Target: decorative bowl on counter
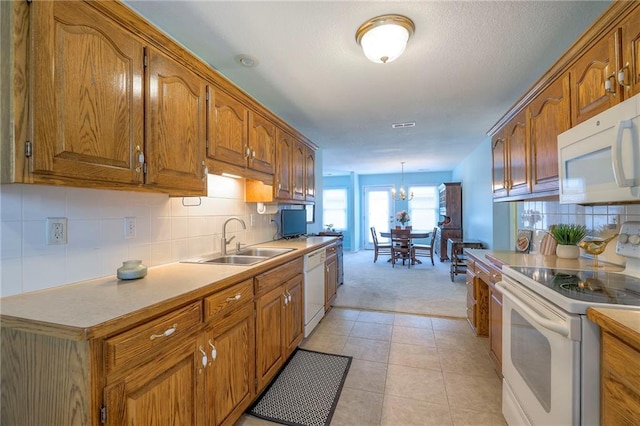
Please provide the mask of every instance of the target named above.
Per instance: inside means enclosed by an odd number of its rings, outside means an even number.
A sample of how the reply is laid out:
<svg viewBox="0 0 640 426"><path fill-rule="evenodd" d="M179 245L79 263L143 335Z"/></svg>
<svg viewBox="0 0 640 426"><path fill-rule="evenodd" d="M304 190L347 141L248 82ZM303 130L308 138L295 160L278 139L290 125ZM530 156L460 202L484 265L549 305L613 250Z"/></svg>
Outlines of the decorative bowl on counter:
<svg viewBox="0 0 640 426"><path fill-rule="evenodd" d="M127 260L129 261L124 261L122 266L117 269L117 277L122 280L130 280L142 278L147 275L147 266L143 265L141 260Z"/></svg>

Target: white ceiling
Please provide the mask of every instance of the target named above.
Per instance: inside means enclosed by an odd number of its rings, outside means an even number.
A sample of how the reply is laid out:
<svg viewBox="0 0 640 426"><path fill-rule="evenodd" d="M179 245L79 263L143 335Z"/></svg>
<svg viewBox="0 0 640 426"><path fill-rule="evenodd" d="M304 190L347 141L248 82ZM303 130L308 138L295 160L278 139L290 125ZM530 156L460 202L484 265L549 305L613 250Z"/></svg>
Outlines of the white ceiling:
<svg viewBox="0 0 640 426"><path fill-rule="evenodd" d="M486 138L486 132L557 59L609 5L607 1L254 1L126 0L129 5L317 144L323 151L323 175L389 173L398 173L401 161L405 161L405 172L451 170ZM355 31L367 19L390 12L408 16L415 22L416 30L403 55L391 64L374 64L365 58L355 40ZM258 66L246 69L237 62L237 55L249 55L257 59ZM416 127L393 130L390 124L416 121Z"/></svg>

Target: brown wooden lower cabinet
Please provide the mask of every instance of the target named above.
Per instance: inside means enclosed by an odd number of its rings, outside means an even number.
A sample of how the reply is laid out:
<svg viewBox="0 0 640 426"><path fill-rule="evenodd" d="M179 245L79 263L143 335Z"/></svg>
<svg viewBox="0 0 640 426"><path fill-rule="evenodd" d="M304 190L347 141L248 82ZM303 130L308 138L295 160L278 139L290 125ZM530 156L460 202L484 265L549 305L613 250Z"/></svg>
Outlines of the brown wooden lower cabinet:
<svg viewBox="0 0 640 426"><path fill-rule="evenodd" d="M327 248L325 266L325 312L327 312L331 309L331 305L337 296L338 274L338 269L337 246L333 245Z"/></svg>
<svg viewBox="0 0 640 426"><path fill-rule="evenodd" d="M467 250L467 273L466 277L467 289L467 319L476 336L489 336L489 354L495 365L496 370L501 376L502 356L502 295L495 289L495 283L501 280L500 265L496 265L485 258L474 256L471 251Z"/></svg>
<svg viewBox="0 0 640 426"><path fill-rule="evenodd" d="M87 339L68 330L49 326L46 331L16 325L2 318L0 364L2 378L0 424L7 425L167 425L233 425L304 338L303 261L300 257L254 277L219 289L207 296L188 301L186 305L163 312L161 307L152 308L153 314L133 325L125 317L114 319L110 334Z"/></svg>
<svg viewBox="0 0 640 426"><path fill-rule="evenodd" d="M304 335L303 296L303 289L302 260L291 262L266 273L256 277L256 288L263 292L256 297L256 367L257 389L258 393L271 381L290 354L302 340Z"/></svg>

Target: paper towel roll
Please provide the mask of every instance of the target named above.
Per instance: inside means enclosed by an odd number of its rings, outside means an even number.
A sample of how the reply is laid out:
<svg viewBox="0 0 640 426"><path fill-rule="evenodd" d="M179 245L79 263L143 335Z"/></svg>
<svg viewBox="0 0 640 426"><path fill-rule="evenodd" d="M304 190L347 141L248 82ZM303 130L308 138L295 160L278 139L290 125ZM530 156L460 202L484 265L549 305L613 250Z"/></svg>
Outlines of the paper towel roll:
<svg viewBox="0 0 640 426"><path fill-rule="evenodd" d="M257 212L260 214L273 214L277 213L278 209L278 204L273 204L257 203Z"/></svg>

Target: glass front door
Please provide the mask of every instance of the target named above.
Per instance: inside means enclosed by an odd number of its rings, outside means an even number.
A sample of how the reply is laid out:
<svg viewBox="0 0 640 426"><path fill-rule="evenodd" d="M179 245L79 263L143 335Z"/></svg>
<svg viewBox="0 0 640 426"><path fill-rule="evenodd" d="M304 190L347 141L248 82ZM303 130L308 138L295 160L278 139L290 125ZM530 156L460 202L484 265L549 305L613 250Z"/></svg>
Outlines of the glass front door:
<svg viewBox="0 0 640 426"><path fill-rule="evenodd" d="M393 200L391 193L392 185L384 186L364 186L364 228L363 232L365 249L373 249L373 241L370 228L375 227L379 242L386 242L388 239L380 237L380 232L388 232L394 221L394 209Z"/></svg>

